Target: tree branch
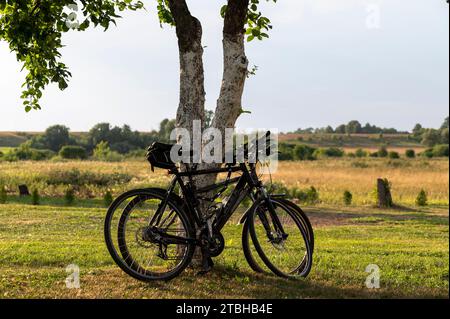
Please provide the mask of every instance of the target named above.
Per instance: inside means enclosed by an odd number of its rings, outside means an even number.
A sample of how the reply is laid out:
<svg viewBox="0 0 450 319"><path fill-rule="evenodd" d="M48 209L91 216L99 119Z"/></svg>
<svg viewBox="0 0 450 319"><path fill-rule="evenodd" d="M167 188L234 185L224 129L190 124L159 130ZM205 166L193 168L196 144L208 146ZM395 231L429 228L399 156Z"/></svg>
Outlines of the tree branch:
<svg viewBox="0 0 450 319"><path fill-rule="evenodd" d="M228 0L227 10L225 15L223 32L225 37L237 41L242 34L245 33L245 26L247 19L249 0Z"/></svg>
<svg viewBox="0 0 450 319"><path fill-rule="evenodd" d="M187 5L185 0L169 0L169 7L171 11L173 17L175 21L177 37L178 37L180 50L184 52L192 51L196 45L201 44L202 30L201 24L198 19L192 16Z"/></svg>

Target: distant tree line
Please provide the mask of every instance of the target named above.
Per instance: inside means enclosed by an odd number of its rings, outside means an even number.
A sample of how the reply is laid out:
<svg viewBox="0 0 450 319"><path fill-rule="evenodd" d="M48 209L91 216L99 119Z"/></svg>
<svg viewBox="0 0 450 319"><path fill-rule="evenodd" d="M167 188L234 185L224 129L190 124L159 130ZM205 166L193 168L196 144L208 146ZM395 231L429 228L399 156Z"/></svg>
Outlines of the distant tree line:
<svg viewBox="0 0 450 319"><path fill-rule="evenodd" d="M171 132L175 127L175 120L164 119L161 123L158 131L144 132L133 131L128 124L121 127L113 126L108 123L100 123L91 128L87 134L82 134L71 133L69 128L63 125L55 125L47 128L43 134L34 136L13 150L0 156L4 160L12 161L17 160L43 160L58 156L65 159L85 159L91 156L95 159L104 160L119 160L123 155L134 156L143 156L144 150L155 141L169 142Z"/></svg>
<svg viewBox="0 0 450 319"><path fill-rule="evenodd" d="M429 147L433 147L440 144L449 144L449 117L447 117L439 129L428 128L424 128L421 124L416 124L412 132L413 138L420 142L424 145Z"/></svg>
<svg viewBox="0 0 450 319"><path fill-rule="evenodd" d="M299 128L295 131L290 133L301 134L320 134L318 133L327 134L388 134L406 134L409 132L403 132L398 130L394 128L383 128L372 125L368 123L363 126L359 121L353 120L346 124L339 125L335 129L331 126L320 128L312 128L312 127L304 129Z"/></svg>

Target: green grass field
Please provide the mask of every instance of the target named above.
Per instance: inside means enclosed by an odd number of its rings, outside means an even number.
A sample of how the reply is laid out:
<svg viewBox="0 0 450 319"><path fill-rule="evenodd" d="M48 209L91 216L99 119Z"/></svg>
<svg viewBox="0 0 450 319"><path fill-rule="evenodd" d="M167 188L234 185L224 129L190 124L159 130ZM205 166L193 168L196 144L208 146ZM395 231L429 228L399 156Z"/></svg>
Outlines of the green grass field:
<svg viewBox="0 0 450 319"><path fill-rule="evenodd" d="M306 208L315 229L317 242L313 270L306 280L287 280L278 278L270 274L256 274L247 266L242 252L240 238L242 227L231 221L225 229L226 247L224 254L217 259L214 271L204 276L198 276L192 268L171 282L146 284L134 280L121 272L109 256L103 241L103 221L105 210L99 201L79 201L76 207L63 207L61 201L44 199L45 206L32 206L16 200L0 206L0 298L336 298L403 298L407 297L448 298L449 286L449 237L448 206L421 209L379 210L366 206L351 207L319 206ZM69 289L65 287L66 267L70 264L77 264L81 270L81 289ZM380 289L367 289L364 283L368 274L364 271L369 264L377 264L380 269Z"/></svg>

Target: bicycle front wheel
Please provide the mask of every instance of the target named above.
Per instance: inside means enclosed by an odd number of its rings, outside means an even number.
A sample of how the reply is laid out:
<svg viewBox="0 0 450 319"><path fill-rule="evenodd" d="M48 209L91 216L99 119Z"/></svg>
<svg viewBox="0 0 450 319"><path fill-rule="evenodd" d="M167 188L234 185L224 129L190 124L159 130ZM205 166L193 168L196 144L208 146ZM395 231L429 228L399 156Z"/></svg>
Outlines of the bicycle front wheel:
<svg viewBox="0 0 450 319"><path fill-rule="evenodd" d="M256 250L261 259L272 272L279 276L288 278L305 277L309 274L312 266L312 249L308 232L303 226L295 212L286 205L279 201L267 200L261 200L254 208L248 217L249 231Z"/></svg>

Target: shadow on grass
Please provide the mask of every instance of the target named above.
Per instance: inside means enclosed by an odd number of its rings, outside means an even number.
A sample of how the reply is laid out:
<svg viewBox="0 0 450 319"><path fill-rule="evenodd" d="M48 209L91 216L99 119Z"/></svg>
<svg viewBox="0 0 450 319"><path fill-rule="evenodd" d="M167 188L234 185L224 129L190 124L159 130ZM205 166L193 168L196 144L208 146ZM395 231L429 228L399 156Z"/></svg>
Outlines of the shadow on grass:
<svg viewBox="0 0 450 319"><path fill-rule="evenodd" d="M385 209L367 208L367 212L363 212L355 211L355 208L352 208L347 211L338 211L331 208L313 207L309 207L306 212L311 221L314 226L337 226L357 224L374 224L386 222L411 221L415 221L427 224L442 225L449 225L449 218L448 213L445 215L436 213L433 209L448 210L448 207L433 207L415 208L400 206L396 206L395 208L389 209Z"/></svg>
<svg viewBox="0 0 450 319"><path fill-rule="evenodd" d="M54 197L41 197L39 201L39 206L48 206L63 207L86 208L107 208L107 207L103 199L76 199L72 204L67 204L64 198ZM32 205L32 201L31 196L8 196L7 200L7 204Z"/></svg>
<svg viewBox="0 0 450 319"><path fill-rule="evenodd" d="M215 266L211 272L205 275L197 275L192 269L184 273L178 278L168 283L155 283L145 284L147 290L163 292L168 294L172 294L175 288L184 290L185 298L215 299L224 298L273 299L294 299L311 298L332 299L341 298L356 299L360 298L364 299L377 298L404 298L411 297L411 294L398 290L388 290L386 289L374 290L369 289L363 286L359 287L352 286L344 287L335 286L336 284L319 281L312 279L286 279L278 277L269 273L259 274L245 271L221 264ZM416 294L422 298L436 298L437 296L431 292L419 291Z"/></svg>

